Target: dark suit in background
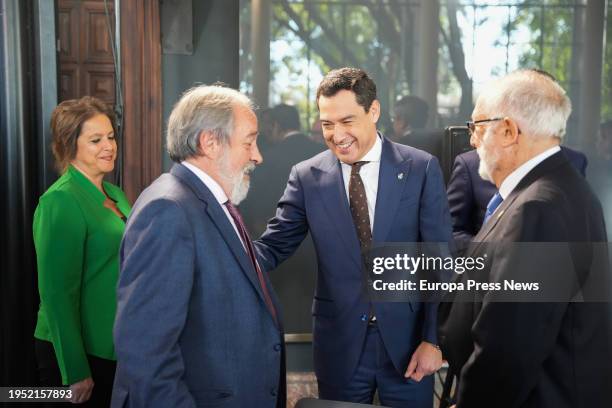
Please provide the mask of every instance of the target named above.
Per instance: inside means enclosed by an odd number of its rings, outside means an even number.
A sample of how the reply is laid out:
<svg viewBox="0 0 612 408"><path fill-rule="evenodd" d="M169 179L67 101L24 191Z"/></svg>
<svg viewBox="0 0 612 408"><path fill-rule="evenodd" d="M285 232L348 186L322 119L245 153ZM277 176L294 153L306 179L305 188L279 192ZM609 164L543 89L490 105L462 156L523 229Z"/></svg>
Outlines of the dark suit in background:
<svg viewBox="0 0 612 408"><path fill-rule="evenodd" d="M268 221L274 216L276 205L283 193L292 167L298 163L314 156L324 150L326 146L314 142L303 133L297 131L291 133L279 142L269 147L265 154L263 162L251 176L251 189L249 195L241 206L243 216L253 236L259 236L264 232Z"/></svg>
<svg viewBox="0 0 612 408"><path fill-rule="evenodd" d="M325 149L324 145L314 142L301 132L292 132L281 141L271 146L265 154L263 162L251 176L251 187L249 195L240 208L252 237L256 237L261 235L265 230L268 221L274 216L277 203L283 193L292 167L296 164L319 153ZM279 297L287 316L286 329L288 333L299 333L311 331L311 317L309 307L314 289L314 282L316 274L316 256L312 242L308 237L292 257L280 266L277 271L270 276L273 286L279 290Z"/></svg>
<svg viewBox="0 0 612 408"><path fill-rule="evenodd" d="M573 303L569 302L545 303L491 302L488 294L483 299L477 291L465 296L473 297L472 302L441 303L439 312L441 345L453 371L460 375L457 397L457 407L477 408L492 407L575 408L579 407L600 408L609 407L612 387L612 370L609 363L612 359L612 315L609 303ZM533 168L503 202L476 236L466 255L472 257L484 256L487 247L479 242L606 242L606 232L600 203L586 182L573 167L564 154L558 152ZM554 278L561 287L576 278L587 278L591 261L572 252L573 273L566 274L558 270L558 259L549 259L538 269L544 274L556 273ZM492 282L515 278L520 271L511 267L501 253L487 259L486 269ZM458 278L464 281L470 277L466 274Z"/></svg>
<svg viewBox="0 0 612 408"><path fill-rule="evenodd" d="M413 147L427 152L436 157L441 163L443 152L443 139L444 131L437 129L414 129L405 133L396 140L399 143Z"/></svg>
<svg viewBox="0 0 612 408"><path fill-rule="evenodd" d="M497 189L493 183L482 179L478 173L480 161L476 149L456 156L454 163L453 170L447 189L454 238L459 248L465 248L481 228L487 206ZM584 177L588 163L585 155L578 151L562 146L562 151L571 163Z"/></svg>

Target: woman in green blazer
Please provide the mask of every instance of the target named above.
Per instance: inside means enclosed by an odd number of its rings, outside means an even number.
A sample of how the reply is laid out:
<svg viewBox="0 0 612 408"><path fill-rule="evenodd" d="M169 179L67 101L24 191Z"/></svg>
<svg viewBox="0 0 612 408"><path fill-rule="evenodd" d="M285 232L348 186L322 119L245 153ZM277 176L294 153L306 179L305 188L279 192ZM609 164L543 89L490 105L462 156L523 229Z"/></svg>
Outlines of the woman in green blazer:
<svg viewBox="0 0 612 408"><path fill-rule="evenodd" d="M116 286L119 269L119 248L130 206L122 189L103 180L104 176L112 171L117 154L117 145L114 134L114 114L101 100L91 97L61 102L51 116L52 147L58 169L64 174L41 196L34 217L33 231L37 257L40 306L34 337L41 384L48 386L70 385L73 403L87 402L86 406L109 407L116 364L112 336L116 307Z"/></svg>

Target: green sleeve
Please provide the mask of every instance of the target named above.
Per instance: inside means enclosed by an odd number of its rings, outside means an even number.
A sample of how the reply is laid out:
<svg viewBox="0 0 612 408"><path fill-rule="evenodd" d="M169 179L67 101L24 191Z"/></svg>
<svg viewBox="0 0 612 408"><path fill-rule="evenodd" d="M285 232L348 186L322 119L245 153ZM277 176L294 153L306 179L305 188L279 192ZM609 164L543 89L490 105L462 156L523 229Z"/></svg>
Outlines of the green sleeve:
<svg viewBox="0 0 612 408"><path fill-rule="evenodd" d="M84 249L87 231L82 212L74 198L67 192L55 191L42 197L35 214L33 226L38 268L38 279L41 302L46 313L51 341L53 343L64 386L72 384L91 376L87 358L81 335L80 308L81 285L83 270Z"/></svg>

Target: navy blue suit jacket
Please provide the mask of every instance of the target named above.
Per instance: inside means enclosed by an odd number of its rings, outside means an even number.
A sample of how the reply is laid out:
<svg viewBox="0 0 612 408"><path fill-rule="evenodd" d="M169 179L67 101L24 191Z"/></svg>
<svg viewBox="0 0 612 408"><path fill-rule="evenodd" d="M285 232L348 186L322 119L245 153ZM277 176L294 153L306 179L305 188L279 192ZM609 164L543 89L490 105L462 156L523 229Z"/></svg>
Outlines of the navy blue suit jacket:
<svg viewBox="0 0 612 408"><path fill-rule="evenodd" d="M317 255L318 267L316 288L312 308L314 318L313 341L315 370L319 380L331 385L341 387L349 381L359 359L366 334L369 303L363 296L362 258L359 243L350 210L339 160L328 150L293 167L285 192L278 204L276 215L269 223L266 231L256 243L261 263L267 271L272 270L292 254L310 230ZM425 152L383 139L373 234L373 243L396 242L449 242L451 238L450 220L441 171L437 159ZM436 319L437 304L380 302L372 304L384 343L398 373L403 375L414 350L424 340L437 344Z"/></svg>
<svg viewBox="0 0 612 408"><path fill-rule="evenodd" d="M201 407L205 406L244 407L284 407L283 335L266 306L254 268L238 236L218 201L198 177L183 165L175 165L170 172L161 176L139 196L129 219L120 251L121 269L118 287L118 308L114 334L118 364L111 407ZM268 289L279 313L280 309L268 282Z"/></svg>
<svg viewBox="0 0 612 408"><path fill-rule="evenodd" d="M497 190L494 184L481 178L478 173L480 161L476 150L472 150L458 155L455 159L452 174L448 184L447 192L453 228L453 234L458 248L465 248L481 228L487 205ZM564 146L560 147L572 165L585 177L587 162L586 156L582 153Z"/></svg>

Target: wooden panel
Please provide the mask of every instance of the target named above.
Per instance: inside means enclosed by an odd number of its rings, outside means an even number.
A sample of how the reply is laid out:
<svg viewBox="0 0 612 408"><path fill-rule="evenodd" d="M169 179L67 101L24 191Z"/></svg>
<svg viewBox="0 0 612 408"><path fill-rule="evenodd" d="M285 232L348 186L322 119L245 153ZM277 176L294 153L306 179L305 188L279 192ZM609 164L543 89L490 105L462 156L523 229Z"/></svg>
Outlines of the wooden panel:
<svg viewBox="0 0 612 408"><path fill-rule="evenodd" d="M161 74L161 50L159 4L159 0L132 0L121 2L122 70L124 102L124 147L123 151L124 165L123 170L124 190L131 201L135 200L142 190L152 182L161 172L162 123Z"/></svg>
<svg viewBox="0 0 612 408"><path fill-rule="evenodd" d="M84 63L113 63L113 58L111 46L111 36L110 36L105 8L103 3L93 2L83 2L81 9L81 22L83 30L83 40L81 50L81 61ZM109 1L109 14L111 18L110 30L114 35L114 10Z"/></svg>
<svg viewBox="0 0 612 408"><path fill-rule="evenodd" d="M115 78L114 67L111 65L93 64L93 65L86 64L82 66L83 80L83 94L90 95L96 97L110 104L114 104L115 98Z"/></svg>
<svg viewBox="0 0 612 408"><path fill-rule="evenodd" d="M115 80L111 38L109 33L105 8L103 0L58 0L58 36L60 47L58 54L58 65L60 88L59 97L60 101L73 98L77 98L87 95L96 96L110 104L115 104ZM108 1L111 30L114 35L114 2Z"/></svg>
<svg viewBox="0 0 612 408"><path fill-rule="evenodd" d="M74 6L73 2L60 1L58 9L58 22L59 56L62 62L67 63L78 63L79 31L79 26L78 9L73 7Z"/></svg>
<svg viewBox="0 0 612 408"><path fill-rule="evenodd" d="M69 99L73 99L78 97L80 88L79 83L79 70L77 64L62 64L60 71L59 80L59 86L58 93L59 101L63 101Z"/></svg>

